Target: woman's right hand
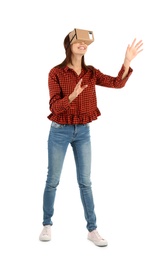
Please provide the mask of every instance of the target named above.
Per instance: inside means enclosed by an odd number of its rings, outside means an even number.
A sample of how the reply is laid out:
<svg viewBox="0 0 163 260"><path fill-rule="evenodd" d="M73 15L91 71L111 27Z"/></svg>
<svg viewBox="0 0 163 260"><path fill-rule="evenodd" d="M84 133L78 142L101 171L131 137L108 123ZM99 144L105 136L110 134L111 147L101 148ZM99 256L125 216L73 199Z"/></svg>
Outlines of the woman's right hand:
<svg viewBox="0 0 163 260"><path fill-rule="evenodd" d="M82 85L81 87L82 81L82 80L81 78L75 87L74 90L69 96L69 100L70 104L77 96L78 98L78 95L82 93L84 89L88 87L88 85Z"/></svg>

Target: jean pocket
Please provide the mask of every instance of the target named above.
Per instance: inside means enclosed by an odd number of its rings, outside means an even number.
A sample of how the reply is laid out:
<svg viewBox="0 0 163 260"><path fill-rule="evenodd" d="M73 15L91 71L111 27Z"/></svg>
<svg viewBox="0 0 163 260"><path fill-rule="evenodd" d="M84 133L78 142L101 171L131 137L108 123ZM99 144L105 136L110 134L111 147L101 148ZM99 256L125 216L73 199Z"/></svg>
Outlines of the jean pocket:
<svg viewBox="0 0 163 260"><path fill-rule="evenodd" d="M62 128L66 125L63 124L60 124L53 121L51 125L52 127L57 128Z"/></svg>

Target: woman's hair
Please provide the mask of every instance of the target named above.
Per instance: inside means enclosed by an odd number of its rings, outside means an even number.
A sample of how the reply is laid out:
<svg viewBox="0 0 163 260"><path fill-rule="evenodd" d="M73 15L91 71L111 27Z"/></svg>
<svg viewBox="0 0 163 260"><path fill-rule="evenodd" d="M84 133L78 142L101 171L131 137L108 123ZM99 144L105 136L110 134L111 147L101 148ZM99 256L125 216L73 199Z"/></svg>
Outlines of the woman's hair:
<svg viewBox="0 0 163 260"><path fill-rule="evenodd" d="M61 63L54 67L60 68L64 68L68 63L72 64L71 54L72 55L70 40L69 37L69 33L65 38L63 43L65 50L66 56L64 60L61 62L63 63ZM82 68L86 69L84 70L93 69L93 67L92 66L88 66L85 64L84 55L82 57Z"/></svg>

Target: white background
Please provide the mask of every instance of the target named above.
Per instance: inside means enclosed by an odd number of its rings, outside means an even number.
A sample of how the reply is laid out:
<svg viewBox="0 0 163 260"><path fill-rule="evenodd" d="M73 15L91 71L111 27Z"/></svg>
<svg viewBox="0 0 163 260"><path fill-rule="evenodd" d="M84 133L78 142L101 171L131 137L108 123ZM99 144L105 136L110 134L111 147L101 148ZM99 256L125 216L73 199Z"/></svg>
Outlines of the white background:
<svg viewBox="0 0 163 260"><path fill-rule="evenodd" d="M162 159L163 148L162 103L162 65L163 53L162 22L162 0L148 1L117 0L111 1L73 1L35 0L29 1L7 0L0 3L0 116L1 125L0 144L1 159L0 168L0 224L1 254L5 260L12 259L85 259L136 260L152 259L163 260L162 248L163 242L163 212L162 208L163 188L162 176L163 172ZM123 62L126 47L135 37L144 41L144 49L130 65L135 70L124 88L119 90L97 87L98 105L102 115L99 119L91 124L92 145L93 151L92 178L98 229L100 233L108 240L108 248L98 248L87 240L87 232L76 179L75 166L71 147L68 151L56 197L54 224L52 228L52 241L44 244L37 239L42 229L42 197L47 171L47 140L50 124L47 118L49 111L48 103L49 99L47 80L49 70L63 60L65 56L63 45L64 37L75 28L94 30L95 42L89 46L85 59L87 64L91 64L105 73L116 76Z"/></svg>

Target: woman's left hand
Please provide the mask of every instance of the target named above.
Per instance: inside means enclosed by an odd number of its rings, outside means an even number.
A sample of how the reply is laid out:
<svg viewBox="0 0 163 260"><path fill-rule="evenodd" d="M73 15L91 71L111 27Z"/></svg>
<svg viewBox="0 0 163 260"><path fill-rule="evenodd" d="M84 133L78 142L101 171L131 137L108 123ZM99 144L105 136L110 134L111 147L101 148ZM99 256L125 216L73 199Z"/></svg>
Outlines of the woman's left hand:
<svg viewBox="0 0 163 260"><path fill-rule="evenodd" d="M132 59L133 60L137 55L139 53L144 50L141 48L143 44L142 40L140 40L137 44L136 42L136 38L135 38L132 43L131 45L128 45L125 56L125 59L129 61L130 63Z"/></svg>

